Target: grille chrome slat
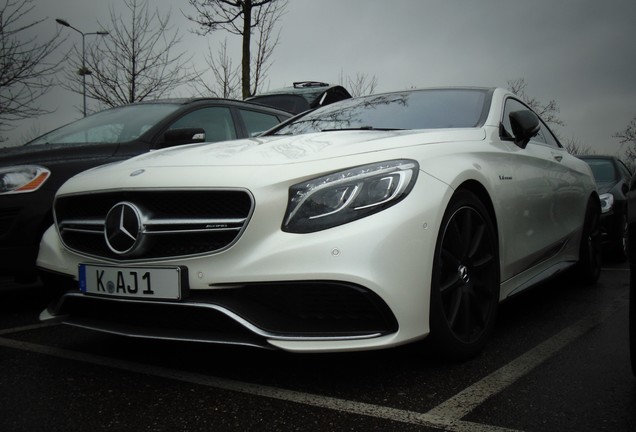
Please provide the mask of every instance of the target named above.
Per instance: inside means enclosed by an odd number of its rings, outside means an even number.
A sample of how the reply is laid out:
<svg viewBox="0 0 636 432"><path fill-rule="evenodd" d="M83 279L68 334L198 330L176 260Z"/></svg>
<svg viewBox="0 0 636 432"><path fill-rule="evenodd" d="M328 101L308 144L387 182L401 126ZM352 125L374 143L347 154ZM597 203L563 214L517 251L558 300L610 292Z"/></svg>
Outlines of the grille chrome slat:
<svg viewBox="0 0 636 432"><path fill-rule="evenodd" d="M57 225L60 232L77 232L99 234L104 232L104 219L77 219L73 220L67 220Z"/></svg>
<svg viewBox="0 0 636 432"><path fill-rule="evenodd" d="M145 221L143 229L145 233L152 234L173 234L181 232L187 232L194 233L198 232L231 231L240 231L247 220L242 218L240 219L178 219L159 219L152 219Z"/></svg>
<svg viewBox="0 0 636 432"><path fill-rule="evenodd" d="M243 228L239 227L234 228L227 228L219 229L221 228L198 229L190 229L168 230L148 231L144 231L145 234L152 235L176 234L181 233L203 233L220 232L224 232L239 231Z"/></svg>
<svg viewBox="0 0 636 432"><path fill-rule="evenodd" d="M247 219L243 218L239 219L150 219L145 222L145 226L160 225L192 224L207 225L217 224L215 225L228 224L243 225Z"/></svg>
<svg viewBox="0 0 636 432"><path fill-rule="evenodd" d="M132 262L136 260L163 259L219 252L229 247L236 242L246 227L253 210L254 203L251 194L245 190L133 190L73 195L58 197L54 205L56 223L63 242L68 248L84 255L116 261ZM107 245L106 232L107 216L112 207L124 201L131 203L143 213L139 233L144 239L139 249L128 255L118 254Z"/></svg>
<svg viewBox="0 0 636 432"><path fill-rule="evenodd" d="M65 227L61 227L59 232L73 232L77 233L98 234L103 234L104 232L103 228L97 228L91 229L87 228Z"/></svg>

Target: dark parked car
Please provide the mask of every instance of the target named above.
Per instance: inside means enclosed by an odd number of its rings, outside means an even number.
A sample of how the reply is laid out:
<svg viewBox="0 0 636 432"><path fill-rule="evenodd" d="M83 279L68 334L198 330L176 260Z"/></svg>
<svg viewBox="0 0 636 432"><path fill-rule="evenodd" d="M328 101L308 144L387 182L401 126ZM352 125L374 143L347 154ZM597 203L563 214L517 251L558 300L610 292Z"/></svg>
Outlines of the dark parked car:
<svg viewBox="0 0 636 432"><path fill-rule="evenodd" d="M22 146L0 149L0 275L27 281L33 276L40 238L45 229L53 223L51 208L55 192L69 177L92 167L122 160L155 149L195 142L213 142L253 136L291 117L290 113L251 103L222 99L173 99L132 104L102 111L52 131Z"/></svg>
<svg viewBox="0 0 636 432"><path fill-rule="evenodd" d="M627 194L632 174L626 165L616 157L610 156L582 155L578 157L585 161L592 169L597 185L602 207L601 224L603 244L609 255L618 261L624 261L628 255L628 244L627 233L628 215Z"/></svg>
<svg viewBox="0 0 636 432"><path fill-rule="evenodd" d="M629 217L628 234L630 255L629 253L630 273L629 312L629 340L631 364L633 373L636 377L636 175L631 179L628 197L628 211Z"/></svg>
<svg viewBox="0 0 636 432"><path fill-rule="evenodd" d="M326 83L313 81L303 81L301 82L294 82L292 87L286 87L266 92L260 94L246 99L248 101L270 106L296 114L312 109L342 100L352 98L351 94L343 87L339 85L331 85Z"/></svg>

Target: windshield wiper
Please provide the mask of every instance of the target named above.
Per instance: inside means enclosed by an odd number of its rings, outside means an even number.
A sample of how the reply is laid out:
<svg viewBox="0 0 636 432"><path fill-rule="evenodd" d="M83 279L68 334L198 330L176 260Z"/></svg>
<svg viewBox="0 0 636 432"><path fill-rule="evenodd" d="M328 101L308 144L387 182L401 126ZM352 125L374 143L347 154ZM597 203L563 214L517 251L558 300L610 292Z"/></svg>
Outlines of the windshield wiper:
<svg viewBox="0 0 636 432"><path fill-rule="evenodd" d="M392 131L403 130L405 129L395 128L378 128L371 126L359 126L361 127L340 128L322 129L321 132L343 131L364 130L386 131Z"/></svg>

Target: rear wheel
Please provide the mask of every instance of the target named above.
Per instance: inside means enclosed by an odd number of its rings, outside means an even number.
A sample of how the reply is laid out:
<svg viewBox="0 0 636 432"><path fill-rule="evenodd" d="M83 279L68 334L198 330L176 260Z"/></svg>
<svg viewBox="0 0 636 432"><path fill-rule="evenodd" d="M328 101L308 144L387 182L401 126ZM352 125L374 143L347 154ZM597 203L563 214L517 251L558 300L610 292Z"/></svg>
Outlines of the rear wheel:
<svg viewBox="0 0 636 432"><path fill-rule="evenodd" d="M595 284L599 280L602 264L602 251L600 221L600 206L597 200L591 198L588 203L583 228L579 252L579 261L575 269L578 278L582 283L590 285Z"/></svg>
<svg viewBox="0 0 636 432"><path fill-rule="evenodd" d="M499 268L497 236L491 219L485 207L475 195L468 191L458 191L452 199L445 213L437 240L432 273L430 323L431 330L430 339L435 350L444 357L456 360L466 359L477 355L486 343L493 329L499 297Z"/></svg>
<svg viewBox="0 0 636 432"><path fill-rule="evenodd" d="M629 332L630 354L631 365L634 376L636 376L636 275L636 268L632 267L630 271L631 276L630 283L630 297L629 304L630 302L629 313Z"/></svg>
<svg viewBox="0 0 636 432"><path fill-rule="evenodd" d="M636 242L636 224L633 218L628 228L628 242L631 253L629 256L630 272L629 305L629 335L630 357L633 375L636 376L636 255L634 253Z"/></svg>

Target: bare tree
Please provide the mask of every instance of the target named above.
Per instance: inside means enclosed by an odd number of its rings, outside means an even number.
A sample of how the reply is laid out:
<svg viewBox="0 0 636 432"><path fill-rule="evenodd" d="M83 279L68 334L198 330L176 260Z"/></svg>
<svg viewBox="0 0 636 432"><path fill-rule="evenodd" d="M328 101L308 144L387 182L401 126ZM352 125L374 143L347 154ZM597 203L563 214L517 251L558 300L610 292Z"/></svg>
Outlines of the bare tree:
<svg viewBox="0 0 636 432"><path fill-rule="evenodd" d="M617 133L613 135L614 138L618 138L620 143L628 146L625 150L625 157L631 162L636 161L636 115L624 130Z"/></svg>
<svg viewBox="0 0 636 432"><path fill-rule="evenodd" d="M589 155L596 154L596 150L593 150L591 146L582 145L579 141L573 138L566 138L564 146L568 152L573 155Z"/></svg>
<svg viewBox="0 0 636 432"><path fill-rule="evenodd" d="M110 107L165 96L179 86L188 82L195 76L188 66L190 59L185 57L185 51L174 55L174 50L182 40L177 31L170 32L169 24L170 10L164 15L160 15L158 10L150 11L148 0L122 0L128 11L127 17L118 16L113 5L109 7L111 25L101 27L110 28L109 35L88 49L86 56L86 66L91 78L87 84L87 96L97 101L102 105ZM69 73L72 84L64 86L77 93L82 93L81 80L73 73ZM73 69L81 68L81 55L77 50L73 63Z"/></svg>
<svg viewBox="0 0 636 432"><path fill-rule="evenodd" d="M62 41L58 32L49 40L40 42L35 35L44 19L37 19L33 20L28 17L35 7L32 0L4 0L0 5L0 133L8 130L13 122L42 115L50 112L38 105L38 100L50 90L54 83L54 76L58 69L60 62L52 61L52 55ZM4 140L0 135L0 142Z"/></svg>
<svg viewBox="0 0 636 432"><path fill-rule="evenodd" d="M275 48L278 44L280 37L280 28L277 32L275 27L285 12L287 0L277 0L277 3L271 3L257 10L255 22L259 23L255 26L256 53L252 60L251 72L252 82L250 96L257 93L266 77L268 71L272 64L271 57Z"/></svg>
<svg viewBox="0 0 636 432"><path fill-rule="evenodd" d="M539 102L536 98L528 96L526 93L527 84L524 78L518 78L520 79L510 80L507 83L509 90L520 98L542 118L547 124L558 126L564 126L565 124L558 116L560 110L555 100L551 100L546 104Z"/></svg>
<svg viewBox="0 0 636 432"><path fill-rule="evenodd" d="M199 26L197 33L201 35L207 35L218 30L223 30L242 37L241 64L241 87L242 97L246 98L258 92L260 86L270 65L271 56L278 42L280 33L274 33L275 26L284 13L288 0L238 0L234 1L222 0L188 0L190 4L196 10L196 16L187 16L188 19ZM256 32L257 47L256 56L251 56L252 32Z"/></svg>
<svg viewBox="0 0 636 432"><path fill-rule="evenodd" d="M205 59L207 65L212 74L213 80L210 84L204 77L202 73L198 74L198 80L195 86L201 95L211 95L216 97L231 98L235 99L240 97L240 66L235 67L231 57L228 53L227 40L226 38L216 53L213 53L211 48L208 45L208 53Z"/></svg>
<svg viewBox="0 0 636 432"><path fill-rule="evenodd" d="M366 74L362 73L357 73L353 78L349 76L345 77L342 70L339 77L339 83L348 89L348 90L353 97L368 95L375 93L378 81L376 76L374 75L370 77Z"/></svg>

